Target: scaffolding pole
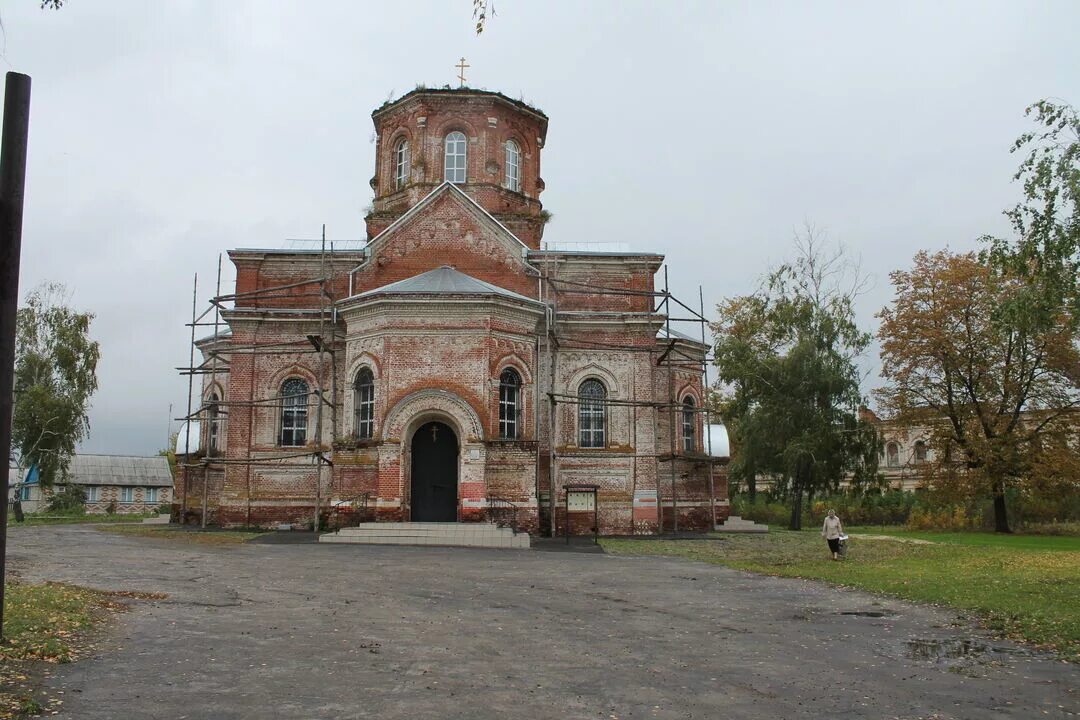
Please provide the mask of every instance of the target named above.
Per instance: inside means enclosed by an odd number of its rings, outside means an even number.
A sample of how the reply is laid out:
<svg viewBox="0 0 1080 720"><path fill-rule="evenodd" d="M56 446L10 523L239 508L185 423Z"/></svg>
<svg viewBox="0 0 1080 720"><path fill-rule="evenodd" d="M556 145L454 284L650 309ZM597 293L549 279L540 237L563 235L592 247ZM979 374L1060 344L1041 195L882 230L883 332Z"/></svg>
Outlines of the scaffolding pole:
<svg viewBox="0 0 1080 720"><path fill-rule="evenodd" d="M206 523L208 500L209 467L203 467L203 492L201 514L201 527L205 529ZM218 337L220 313L218 305L214 303L214 341L216 342ZM215 296L220 295L221 272L222 256L219 252ZM211 392L216 386L216 378L217 360L214 356L211 369ZM218 408L214 408L212 412L208 412L207 423L216 423ZM214 428L207 424L208 437L214 436ZM207 450L212 451L213 447Z"/></svg>
<svg viewBox="0 0 1080 720"><path fill-rule="evenodd" d="M334 245L326 242L326 232L324 224L321 235L319 277L242 292L221 293L221 255L218 259L217 286L206 310L198 314L197 273L193 293L190 346L188 366L177 368L180 375L188 377L188 404L185 420L185 460L181 465L183 489L181 518L189 512L190 476L193 470L202 469L203 475L201 527L206 527L209 513L209 477L212 469L238 466L246 468L246 525L252 524L252 469L256 467L300 467L299 460L308 458L317 465L314 493L314 513L312 525L317 531L321 528L321 510L324 504L324 468L334 465L326 454L323 439L326 423L324 412L329 409L331 434L337 436L336 344L338 340L336 302L334 291ZM210 387L217 388L218 372L229 373L232 356L250 355L254 364L260 356L317 354L316 385L303 395L305 406L310 407L310 398L316 398L314 438L302 452L280 453L270 456L252 451L257 412L261 408L278 406L289 397L277 393L269 397L256 397L253 372L248 400L228 399L224 394L214 402L208 402L201 391L198 407L193 402L195 376L209 377ZM257 308L262 300L317 298L317 307L294 308L298 314L318 315L317 334L298 341L258 342L258 328L248 342L221 347L221 311L227 309L226 303L249 302ZM201 454L192 452L191 422L219 423L230 414L222 408L245 408L247 412L249 446L244 453L234 449L232 458L212 452ZM196 365L197 327L213 327L212 343L204 353L206 359ZM326 382L326 354L330 355L332 378ZM212 311L213 322L204 320ZM315 286L318 292L302 292ZM332 473L327 489L333 488Z"/></svg>
<svg viewBox="0 0 1080 720"><path fill-rule="evenodd" d="M690 473L696 477L700 466L707 473L708 517L715 528L716 498L712 467L716 462L711 456L711 439L708 435L709 418L707 364L713 360L706 338L703 291L699 286L699 307L695 309L673 296L669 283L669 270L665 264L662 290L644 290L597 285L558 277L559 263L554 259L540 274L548 289L546 303L549 318L547 341L551 362L548 398L550 412L549 427L550 437L549 458L551 485L549 508L554 533L556 480L563 459L596 457L595 451L558 449L558 404L579 405L582 400L568 388L558 388L556 382L557 355L553 349L627 353L648 353L656 359L650 364L666 373L666 398L653 391L645 399L638 398L636 383L625 398L604 398L605 407L627 407L627 429L631 434L631 452L618 452L618 457L630 460L634 498L638 497L638 458L670 463L666 478L656 477L657 524L660 533L665 530L663 483L669 483L672 509L671 530L678 533L680 526L679 511L678 462L691 463ZM583 337L562 331L560 322L564 316L572 321L592 316L661 317L666 342L659 347L654 337L648 344L611 342L606 338ZM558 296L579 294L655 298L659 302L650 312L609 310L592 312L580 311L557 311ZM641 453L632 450L638 445L637 416L640 409L652 409L655 427L659 427L666 412L669 438L667 452ZM709 453L695 453L691 447L680 452L678 433L680 413L693 413L695 434L700 423L703 439L700 447ZM687 406L677 401L676 372L697 376L702 384L701 406ZM694 323L700 325L701 353L687 352L681 341L697 344L696 338L674 334L674 323Z"/></svg>
<svg viewBox="0 0 1080 720"><path fill-rule="evenodd" d="M195 273L193 283L192 306L191 341L189 353L189 365L194 365L195 339L195 329L197 306L198 273ZM184 450L185 458L189 458L191 454L190 438L191 434L190 419L192 411L193 374L188 381L187 418L185 428L185 445ZM179 521L182 526L185 522L190 485L189 480L190 475L188 470L185 466L183 474L183 494Z"/></svg>
<svg viewBox="0 0 1080 720"><path fill-rule="evenodd" d="M703 437L706 453L711 459L712 455L710 407L709 406L709 393L708 362L702 362L702 402L705 412L703 431ZM714 531L717 525L716 518L716 505L715 484L713 468L711 464L707 466L710 501L710 509L711 527ZM700 316L704 318L703 288L699 284L699 296ZM704 321L701 325L701 344L707 348L706 343L705 324Z"/></svg>
<svg viewBox="0 0 1080 720"><path fill-rule="evenodd" d="M669 437L672 460L669 467L673 514L673 532L678 534L678 507L676 481L676 469L674 459L676 452L676 441L675 437L676 421L674 408L669 408ZM668 267L665 262L664 269L664 298L666 335L673 349L675 343L671 333L671 308L670 304L671 298L668 281ZM668 404L674 404L674 374L670 365L667 370L668 384ZM664 358L670 357L671 353L666 351ZM661 501L660 514L662 519L663 506Z"/></svg>

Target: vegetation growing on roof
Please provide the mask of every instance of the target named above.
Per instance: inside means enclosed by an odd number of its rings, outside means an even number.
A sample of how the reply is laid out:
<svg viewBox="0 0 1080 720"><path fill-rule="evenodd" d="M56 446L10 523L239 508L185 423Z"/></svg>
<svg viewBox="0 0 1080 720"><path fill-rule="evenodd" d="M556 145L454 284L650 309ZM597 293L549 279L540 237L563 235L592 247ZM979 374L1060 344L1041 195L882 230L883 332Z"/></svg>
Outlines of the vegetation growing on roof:
<svg viewBox="0 0 1080 720"><path fill-rule="evenodd" d="M514 99L500 92L471 86L453 87L446 85L435 88L430 88L418 83L414 89L396 99L389 98L381 105L373 111L372 116L377 116L389 108L417 95L421 94L438 95L462 95L479 94L491 96L505 101L510 104L539 115L546 119L548 117L542 109L521 99Z"/></svg>

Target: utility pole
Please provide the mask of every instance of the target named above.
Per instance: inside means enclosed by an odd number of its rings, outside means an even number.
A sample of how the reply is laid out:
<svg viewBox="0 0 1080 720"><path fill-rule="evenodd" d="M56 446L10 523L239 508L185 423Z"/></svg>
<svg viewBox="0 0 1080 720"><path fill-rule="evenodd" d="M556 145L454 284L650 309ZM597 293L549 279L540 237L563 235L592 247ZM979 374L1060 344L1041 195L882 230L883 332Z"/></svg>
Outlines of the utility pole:
<svg viewBox="0 0 1080 720"><path fill-rule="evenodd" d="M11 451L17 309L30 102L31 78L23 73L7 72L0 163L0 455L4 460L0 467L0 581L0 639L3 635L4 589L6 574L6 540L9 497L9 470Z"/></svg>

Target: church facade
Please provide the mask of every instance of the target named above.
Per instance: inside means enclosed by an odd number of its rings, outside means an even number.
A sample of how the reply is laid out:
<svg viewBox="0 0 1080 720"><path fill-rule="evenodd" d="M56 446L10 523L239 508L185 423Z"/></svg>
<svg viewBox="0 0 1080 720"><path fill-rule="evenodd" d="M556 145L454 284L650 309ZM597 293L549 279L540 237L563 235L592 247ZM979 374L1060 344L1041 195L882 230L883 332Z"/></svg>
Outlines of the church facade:
<svg viewBox="0 0 1080 720"><path fill-rule="evenodd" d="M706 446L702 364L707 350L701 339L673 331L659 305L656 278L664 257L657 253L554 250L544 245L541 165L549 120L541 111L497 93L464 88L413 91L373 112L377 157L365 247L347 251L242 249L228 251L238 279L219 332L201 341L200 451L189 454L177 479L177 510L192 522L205 511L207 522L228 526L270 526L283 523L333 525L378 521L501 522L532 533L592 532L595 517L603 534L647 534L665 530L706 529L727 515L726 484ZM593 494L570 504L566 488Z"/></svg>

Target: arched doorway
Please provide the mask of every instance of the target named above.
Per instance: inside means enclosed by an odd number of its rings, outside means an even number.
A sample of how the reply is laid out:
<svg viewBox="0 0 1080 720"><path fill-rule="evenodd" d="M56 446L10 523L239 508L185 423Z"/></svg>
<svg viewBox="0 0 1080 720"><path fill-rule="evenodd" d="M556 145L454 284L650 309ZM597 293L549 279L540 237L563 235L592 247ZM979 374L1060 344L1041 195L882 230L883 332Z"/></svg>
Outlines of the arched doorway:
<svg viewBox="0 0 1080 720"><path fill-rule="evenodd" d="M426 422L417 429L413 436L411 444L411 520L415 522L457 522L458 470L458 441L455 433L449 426L441 422Z"/></svg>

